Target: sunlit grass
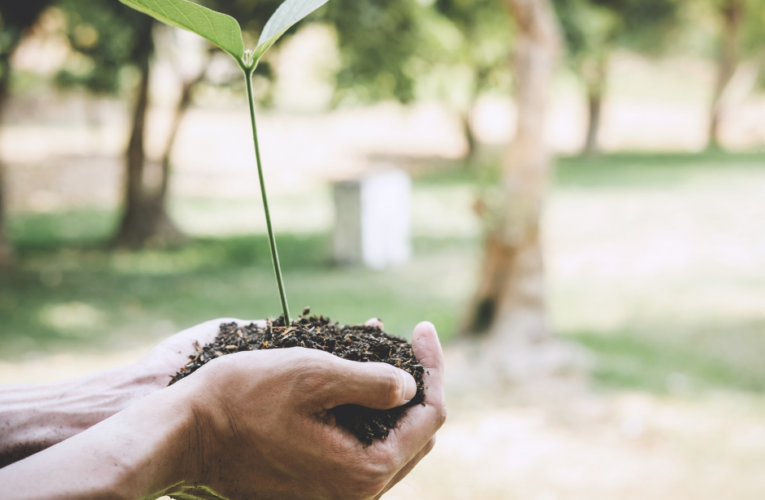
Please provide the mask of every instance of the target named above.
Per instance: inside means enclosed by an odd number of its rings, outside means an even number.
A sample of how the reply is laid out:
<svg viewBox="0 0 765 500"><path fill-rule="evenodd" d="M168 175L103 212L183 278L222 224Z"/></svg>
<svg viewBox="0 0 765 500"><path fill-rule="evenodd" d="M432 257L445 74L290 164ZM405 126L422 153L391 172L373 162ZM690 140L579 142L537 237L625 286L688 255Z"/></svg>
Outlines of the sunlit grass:
<svg viewBox="0 0 765 500"><path fill-rule="evenodd" d="M176 249L112 253L102 249L73 247L57 250L35 246L21 249L22 270L5 277L0 287L0 338L5 345L28 350L47 350L84 344L92 348L144 342L148 339L168 335L180 329L211 318L228 316L252 319L276 316L280 310L266 237L261 236L217 239L198 239ZM334 267L329 259L329 240L326 234L300 235L280 234L279 238L281 259L292 308L297 312L305 306L345 323L360 323L371 317L382 317L388 330L401 335L409 335L416 322L427 319L437 324L446 339L454 334L457 319L472 277L470 262L471 246L459 240L417 240L418 255L412 263L382 272L359 269L353 270ZM8 349L6 354L13 357L15 349Z"/></svg>
<svg viewBox="0 0 765 500"><path fill-rule="evenodd" d="M594 159L560 158L544 222L552 323L556 332L585 346L593 354L593 379L603 387L633 389L684 396L722 389L760 393L765 391L765 272L765 243L761 222L765 216L765 160L760 154L727 155L717 152L695 155L665 154L613 154ZM17 214L12 220L12 233L19 249L21 269L0 281L0 338L9 357L19 351L127 346L168 335L179 329L217 316L260 318L278 314L279 307L266 239L260 226L257 200L174 200L173 214L193 239L178 248L112 253L104 246L118 218L114 211L83 210L51 214ZM333 267L330 258L331 196L327 189L299 195L276 196L272 206L283 232L277 235L289 299L294 312L309 304L314 311L350 324L381 316L390 332L406 335L422 318L435 322L446 341L453 336L472 290L480 254L480 231L470 205L482 182L475 173L458 166L415 177L412 215L415 234L415 259L408 264L381 272ZM227 236L215 231L225 226ZM484 180L496 171L480 174Z"/></svg>

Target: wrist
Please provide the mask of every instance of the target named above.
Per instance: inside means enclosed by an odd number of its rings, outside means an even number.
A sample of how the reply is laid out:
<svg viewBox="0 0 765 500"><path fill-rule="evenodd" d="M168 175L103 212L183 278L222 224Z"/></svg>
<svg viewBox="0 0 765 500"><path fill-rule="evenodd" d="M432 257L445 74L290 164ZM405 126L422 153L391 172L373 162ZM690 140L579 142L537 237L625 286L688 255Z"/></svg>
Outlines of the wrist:
<svg viewBox="0 0 765 500"><path fill-rule="evenodd" d="M63 500L88 498L141 499L157 498L194 478L193 471L198 470L190 466L197 454L197 449L194 443L194 418L187 402L191 395L184 387L172 388L150 394L141 401L83 432L52 447L0 470L0 481L9 499L30 499L59 498ZM40 471L45 471L45 481L39 481Z"/></svg>
<svg viewBox="0 0 765 500"><path fill-rule="evenodd" d="M114 491L119 492L121 497L138 499L153 498L172 493L184 492L198 480L200 469L198 459L202 454L201 439L194 409L190 404L193 390L184 383L151 394L111 419L109 424L123 431L122 446L118 446L120 466L113 483Z"/></svg>
<svg viewBox="0 0 765 500"><path fill-rule="evenodd" d="M16 385L0 387L0 418L4 423L4 431L0 437L0 467L16 462L82 432L117 413L151 393L161 389L167 381L165 377L140 364L136 364L113 369L67 381L38 385Z"/></svg>

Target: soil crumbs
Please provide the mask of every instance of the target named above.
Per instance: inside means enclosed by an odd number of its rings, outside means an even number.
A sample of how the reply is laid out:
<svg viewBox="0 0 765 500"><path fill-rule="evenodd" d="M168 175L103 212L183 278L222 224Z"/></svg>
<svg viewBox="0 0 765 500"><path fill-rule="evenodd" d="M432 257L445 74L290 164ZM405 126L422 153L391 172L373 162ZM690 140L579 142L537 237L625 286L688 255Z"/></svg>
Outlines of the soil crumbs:
<svg viewBox="0 0 765 500"><path fill-rule="evenodd" d="M221 323L219 334L213 342L202 347L197 344L197 352L189 357L191 361L177 372L168 385L188 376L208 362L218 357L235 352L296 347L318 349L348 360L363 362L383 362L402 369L414 376L418 389L415 396L407 405L387 410L377 410L355 405L343 405L333 409L337 423L348 429L365 445L371 444L374 439L385 439L407 408L423 402L423 367L417 362L410 343L403 339L384 332L379 327L363 325L343 326L322 316L310 316L307 307L300 318L285 327L283 317L268 321L264 328L255 324L240 327L235 323Z"/></svg>

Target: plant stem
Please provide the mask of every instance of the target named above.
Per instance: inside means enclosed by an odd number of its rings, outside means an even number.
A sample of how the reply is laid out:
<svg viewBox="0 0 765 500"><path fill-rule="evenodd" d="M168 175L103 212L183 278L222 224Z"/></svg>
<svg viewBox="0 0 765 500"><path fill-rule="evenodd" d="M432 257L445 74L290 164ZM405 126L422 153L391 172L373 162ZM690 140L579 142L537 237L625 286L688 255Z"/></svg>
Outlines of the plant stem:
<svg viewBox="0 0 765 500"><path fill-rule="evenodd" d="M254 67L245 69L246 86L251 120L255 152L262 198L266 221L272 260L279 292L284 318L285 326L289 325L291 321L288 306L278 255L275 239L272 227L263 173L256 125L254 99L252 84L252 76L254 71Z"/></svg>

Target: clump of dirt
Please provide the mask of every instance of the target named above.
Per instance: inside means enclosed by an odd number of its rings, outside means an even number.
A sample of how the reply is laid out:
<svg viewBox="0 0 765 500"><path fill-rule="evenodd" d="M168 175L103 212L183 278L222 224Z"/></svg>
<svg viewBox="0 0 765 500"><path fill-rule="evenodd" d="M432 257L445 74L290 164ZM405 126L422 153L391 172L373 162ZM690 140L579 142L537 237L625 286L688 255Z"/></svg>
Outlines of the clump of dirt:
<svg viewBox="0 0 765 500"><path fill-rule="evenodd" d="M318 349L348 360L363 362L383 362L400 368L411 374L417 383L417 393L411 401L403 406L387 410L377 410L355 405L343 405L333 409L337 423L350 430L362 443L369 445L376 439L385 439L407 408L423 402L424 396L422 379L424 370L415 357L410 342L382 331L379 327L363 325L343 326L322 316L310 316L307 307L300 318L286 326L282 317L268 322L265 327L252 324L241 327L234 323L221 323L219 334L213 342L202 347L197 344L197 352L190 357L190 362L176 373L168 385L188 376L208 362L218 357L235 352L296 347Z"/></svg>

